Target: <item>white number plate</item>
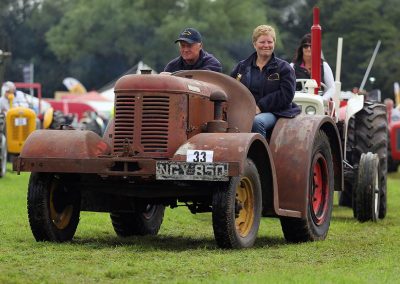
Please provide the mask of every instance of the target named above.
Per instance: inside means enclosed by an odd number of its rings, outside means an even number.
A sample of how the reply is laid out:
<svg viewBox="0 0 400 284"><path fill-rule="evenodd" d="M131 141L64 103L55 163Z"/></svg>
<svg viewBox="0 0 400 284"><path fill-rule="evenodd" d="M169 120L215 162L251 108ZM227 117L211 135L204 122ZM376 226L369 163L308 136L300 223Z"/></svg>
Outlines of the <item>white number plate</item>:
<svg viewBox="0 0 400 284"><path fill-rule="evenodd" d="M228 163L191 163L181 162L161 161L157 161L156 166L156 179L161 180L192 180L215 181L226 181L229 179L228 172Z"/></svg>
<svg viewBox="0 0 400 284"><path fill-rule="evenodd" d="M27 118L23 117L17 117L19 118L15 118L15 126L22 126L27 125Z"/></svg>
<svg viewBox="0 0 400 284"><path fill-rule="evenodd" d="M213 151L207 150L188 150L187 153L187 157L186 161L189 163L212 163L213 161Z"/></svg>

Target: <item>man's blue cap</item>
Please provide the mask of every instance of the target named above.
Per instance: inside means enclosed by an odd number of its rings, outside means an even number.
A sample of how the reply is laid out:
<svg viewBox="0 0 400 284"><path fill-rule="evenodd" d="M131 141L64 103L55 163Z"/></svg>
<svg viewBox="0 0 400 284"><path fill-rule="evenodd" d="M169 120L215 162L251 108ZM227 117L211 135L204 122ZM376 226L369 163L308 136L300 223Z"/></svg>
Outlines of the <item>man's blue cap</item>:
<svg viewBox="0 0 400 284"><path fill-rule="evenodd" d="M196 29L192 28L186 28L185 30L180 33L178 38L179 39L175 40L175 43L179 41L184 41L191 44L196 43L201 43L202 41L201 35Z"/></svg>

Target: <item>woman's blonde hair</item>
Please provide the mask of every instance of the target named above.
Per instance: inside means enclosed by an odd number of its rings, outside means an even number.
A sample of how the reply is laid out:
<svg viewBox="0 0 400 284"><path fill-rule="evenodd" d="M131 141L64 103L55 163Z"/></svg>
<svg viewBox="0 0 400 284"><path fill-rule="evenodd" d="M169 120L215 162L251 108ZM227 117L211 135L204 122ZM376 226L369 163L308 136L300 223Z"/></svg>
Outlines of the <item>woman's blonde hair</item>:
<svg viewBox="0 0 400 284"><path fill-rule="evenodd" d="M255 28L253 32L252 39L253 43L255 43L260 36L263 35L270 35L273 39L275 44L276 40L276 36L274 28L268 25L259 25L259 26Z"/></svg>

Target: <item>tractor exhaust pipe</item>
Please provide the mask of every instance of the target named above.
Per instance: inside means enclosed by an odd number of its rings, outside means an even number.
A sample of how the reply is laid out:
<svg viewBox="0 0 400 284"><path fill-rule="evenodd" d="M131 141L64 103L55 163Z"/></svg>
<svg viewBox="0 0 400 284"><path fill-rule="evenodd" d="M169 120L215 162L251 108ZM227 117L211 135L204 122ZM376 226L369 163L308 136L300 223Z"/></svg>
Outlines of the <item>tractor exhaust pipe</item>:
<svg viewBox="0 0 400 284"><path fill-rule="evenodd" d="M313 25L311 28L311 37L312 55L311 78L315 80L316 80L317 84L318 84L318 88L315 89L315 94L318 94L318 91L321 85L321 37L322 29L320 25L320 19L319 21L320 12L318 7L314 7L313 10Z"/></svg>

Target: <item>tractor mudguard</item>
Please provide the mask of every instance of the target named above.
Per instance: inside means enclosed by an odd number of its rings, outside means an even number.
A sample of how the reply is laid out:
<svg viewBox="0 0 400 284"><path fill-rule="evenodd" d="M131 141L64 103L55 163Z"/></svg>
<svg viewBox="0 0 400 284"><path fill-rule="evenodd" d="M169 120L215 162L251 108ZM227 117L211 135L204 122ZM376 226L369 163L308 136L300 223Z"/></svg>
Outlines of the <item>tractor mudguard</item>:
<svg viewBox="0 0 400 284"><path fill-rule="evenodd" d="M201 133L191 138L184 144L179 147L172 160L177 161L186 161L188 150L209 150L214 151L213 162L231 162L234 166L237 162L238 168L229 170L232 176L239 176L243 174L246 159L250 158L256 166L259 173L262 188L263 216L277 216L278 203L274 201L274 196L278 196L275 168L270 149L264 138L259 133ZM286 216L298 216L288 212Z"/></svg>
<svg viewBox="0 0 400 284"><path fill-rule="evenodd" d="M92 131L72 130L35 130L28 138L25 143L20 155L21 158L56 158L77 159L94 158L100 155L107 155L111 153L111 147L100 137Z"/></svg>
<svg viewBox="0 0 400 284"><path fill-rule="evenodd" d="M400 160L400 122L398 121L394 122L393 121L390 125L390 137L391 155L393 160Z"/></svg>
<svg viewBox="0 0 400 284"><path fill-rule="evenodd" d="M310 172L313 145L317 132L320 130L324 131L328 137L330 143L333 160L335 190L343 190L343 176L342 155L339 132L333 120L329 116L313 115L300 115L290 119L280 118L275 126L269 144L275 166L279 195L274 197L274 201L278 209L277 211L278 215L287 216L285 212L300 212L303 218L307 213L307 207L308 189L312 180Z"/></svg>
<svg viewBox="0 0 400 284"><path fill-rule="evenodd" d="M187 150L208 150L213 151L213 162L238 162L239 164L238 175L242 174L244 166L250 147L255 141L265 141L262 136L256 133L201 133L191 138L177 149L172 160L175 161L186 161L187 157ZM264 158L269 159L270 153L267 144L263 142L265 148L268 154L269 155Z"/></svg>

